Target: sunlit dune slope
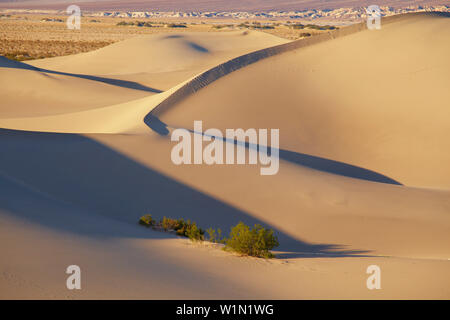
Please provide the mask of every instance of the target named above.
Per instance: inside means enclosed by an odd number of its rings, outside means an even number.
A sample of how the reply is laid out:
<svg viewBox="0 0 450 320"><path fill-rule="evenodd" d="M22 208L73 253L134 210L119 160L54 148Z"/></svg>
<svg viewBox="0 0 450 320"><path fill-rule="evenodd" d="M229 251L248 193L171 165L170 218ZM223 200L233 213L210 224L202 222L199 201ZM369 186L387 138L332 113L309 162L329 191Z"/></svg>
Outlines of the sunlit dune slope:
<svg viewBox="0 0 450 320"><path fill-rule="evenodd" d="M217 64L239 55L260 49L288 42L289 41L266 33L254 31L234 31L232 32L205 32L199 33L192 32L168 33L140 36L114 44L104 48L94 51L66 57L58 57L31 62L32 65L47 69L69 72L111 76L122 79L138 79L140 83L163 90L167 89Z"/></svg>
<svg viewBox="0 0 450 320"><path fill-rule="evenodd" d="M0 118L16 118L53 115L76 112L114 105L138 99L164 91L219 63L248 52L266 47L289 42L284 39L260 32L242 32L202 33L188 33L142 36L123 41L92 52L75 55L38 60L23 63L12 61L0 56L0 93L2 97L2 106L0 110Z"/></svg>
<svg viewBox="0 0 450 320"><path fill-rule="evenodd" d="M191 128L194 120L203 120L204 128L280 128L280 148L343 162L375 171L405 185L436 188L450 188L450 111L448 107L450 80L448 76L450 68L450 18L437 15L407 15L390 23L382 24L382 29L375 31L368 30L272 57L227 75L176 104L155 112L163 122L171 126Z"/></svg>
<svg viewBox="0 0 450 320"><path fill-rule="evenodd" d="M111 79L103 78L95 78L95 80L89 80L87 75L72 74L68 73L64 74L48 70L44 72L24 63L8 60L0 55L0 93L1 97L0 108L0 118L32 117L53 114L61 114L101 107L141 98L156 93L150 90L139 90L131 89L132 83L118 82L112 85Z"/></svg>

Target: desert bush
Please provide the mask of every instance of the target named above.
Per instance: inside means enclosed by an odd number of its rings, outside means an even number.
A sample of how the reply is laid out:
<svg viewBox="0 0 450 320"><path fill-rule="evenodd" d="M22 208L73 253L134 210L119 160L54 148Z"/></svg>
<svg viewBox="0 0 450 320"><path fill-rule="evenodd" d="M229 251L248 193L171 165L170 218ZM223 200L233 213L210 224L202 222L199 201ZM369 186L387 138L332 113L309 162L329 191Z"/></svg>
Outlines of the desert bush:
<svg viewBox="0 0 450 320"><path fill-rule="evenodd" d="M160 225L164 230L165 231L172 230L177 231L175 230L179 229L179 225L178 221L174 219L168 218L164 216L160 223Z"/></svg>
<svg viewBox="0 0 450 320"><path fill-rule="evenodd" d="M150 214L146 214L140 218L139 223L140 224L147 227L151 227L155 225L155 221Z"/></svg>
<svg viewBox="0 0 450 320"><path fill-rule="evenodd" d="M217 241L217 234L215 229L211 228L210 228L206 230L206 232L208 235L208 241L213 242L211 243L216 243Z"/></svg>
<svg viewBox="0 0 450 320"><path fill-rule="evenodd" d="M216 229L210 228L206 230L207 236L207 240L213 243L218 243L225 244L224 249L237 252L244 255L265 258L272 258L275 256L269 251L280 245L273 230L264 228L259 224L254 225L253 229L241 222L232 228L228 238L222 237L222 233L221 229ZM140 218L139 223L144 226L167 232L175 232L177 235L189 238L192 241L205 241L205 231L201 228L197 226L196 222L186 221L183 219L175 219L164 217L158 222L151 217L150 213Z"/></svg>
<svg viewBox="0 0 450 320"><path fill-rule="evenodd" d="M273 230L263 228L261 225L256 224L253 229L241 222L239 224L232 228L228 239L226 239L226 249L234 251L246 255L267 258L272 258L275 256L269 251L272 249L280 245L277 238L274 234Z"/></svg>
<svg viewBox="0 0 450 320"><path fill-rule="evenodd" d="M207 240L213 243L219 243L224 244L226 240L222 236L222 230L219 228L216 230L212 228L210 228L206 230L207 235L208 233L208 238Z"/></svg>
<svg viewBox="0 0 450 320"><path fill-rule="evenodd" d="M197 227L196 223L195 222L191 224L188 224L185 232L185 236L189 238L190 240L195 241L203 241L204 239L204 232L201 228Z"/></svg>
<svg viewBox="0 0 450 320"><path fill-rule="evenodd" d="M235 26L231 24L227 24L225 25L213 25L212 28L217 29L228 28L232 28Z"/></svg>
<svg viewBox="0 0 450 320"><path fill-rule="evenodd" d="M306 27L302 24L291 24L290 27L294 29L303 29Z"/></svg>
<svg viewBox="0 0 450 320"><path fill-rule="evenodd" d="M236 27L243 28L248 28L249 27L248 23L241 23Z"/></svg>
<svg viewBox="0 0 450 320"><path fill-rule="evenodd" d="M0 54L10 59L20 61L45 58L73 54L95 50L113 43L113 41L70 41L48 40L14 40L0 39Z"/></svg>
<svg viewBox="0 0 450 320"><path fill-rule="evenodd" d="M167 27L172 28L187 28L187 25L184 23L170 23L166 25Z"/></svg>
<svg viewBox="0 0 450 320"><path fill-rule="evenodd" d="M204 233L203 229L199 228L195 222L191 222L190 220L184 221L183 219L179 219L175 230L178 235L186 237L192 240L193 241L200 241L204 240Z"/></svg>
<svg viewBox="0 0 450 320"><path fill-rule="evenodd" d="M299 36L302 37L309 37L313 34L309 33L300 33Z"/></svg>
<svg viewBox="0 0 450 320"><path fill-rule="evenodd" d="M255 29L275 29L275 27L274 26L266 25L256 25L252 27Z"/></svg>
<svg viewBox="0 0 450 320"><path fill-rule="evenodd" d="M177 235L189 238L193 241L203 241L205 231L197 226L196 222L191 222L190 220L184 221L184 219L175 219L164 217L158 222L157 222L151 218L151 215L146 215L141 217L139 221L140 224L146 226L151 226L157 229L161 229L166 232L175 232Z"/></svg>
<svg viewBox="0 0 450 320"><path fill-rule="evenodd" d="M116 23L117 26L129 26L146 27L153 27L152 23L148 22L138 21L131 21L129 22L123 21Z"/></svg>
<svg viewBox="0 0 450 320"><path fill-rule="evenodd" d="M327 25L321 26L319 25L309 24L305 26L305 28L319 30L332 30L336 29L336 27Z"/></svg>
<svg viewBox="0 0 450 320"><path fill-rule="evenodd" d="M40 20L43 22L64 22L64 20L55 18L44 18Z"/></svg>

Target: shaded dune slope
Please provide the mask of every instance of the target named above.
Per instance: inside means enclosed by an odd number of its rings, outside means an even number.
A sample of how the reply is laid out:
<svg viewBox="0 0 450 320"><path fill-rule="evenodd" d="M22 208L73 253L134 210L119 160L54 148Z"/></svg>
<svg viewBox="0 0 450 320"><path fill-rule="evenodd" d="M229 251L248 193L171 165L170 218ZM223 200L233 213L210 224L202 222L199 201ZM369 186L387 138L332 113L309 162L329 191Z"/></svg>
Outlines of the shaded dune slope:
<svg viewBox="0 0 450 320"><path fill-rule="evenodd" d="M281 249L288 252L287 257L305 256L321 254L343 256L365 253L370 255L383 254L418 257L447 257L441 247L443 243L449 243L450 199L448 192L421 190L346 178L309 169L282 160L279 173L274 176L260 176L256 167L248 166L177 166L171 163L169 157L172 144L156 134L144 135L80 135L24 132L1 130L0 147L4 152L0 170L20 181L25 185L72 205L117 221L134 224L140 215L150 211L155 217L170 216L182 216L197 221L203 226L213 226L227 230L239 220L249 224L260 223L275 229L280 237ZM24 215L41 225L43 220ZM400 236L403 241L396 241Z"/></svg>

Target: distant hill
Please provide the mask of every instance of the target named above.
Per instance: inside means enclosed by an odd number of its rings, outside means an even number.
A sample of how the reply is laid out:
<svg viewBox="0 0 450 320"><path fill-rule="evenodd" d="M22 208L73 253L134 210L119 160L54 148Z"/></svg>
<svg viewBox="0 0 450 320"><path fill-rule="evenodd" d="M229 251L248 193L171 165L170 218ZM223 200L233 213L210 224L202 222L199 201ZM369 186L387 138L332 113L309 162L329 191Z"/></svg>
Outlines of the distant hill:
<svg viewBox="0 0 450 320"><path fill-rule="evenodd" d="M413 5L431 5L448 4L448 1L442 0L353 0L207 0L144 0L118 1L102 0L98 1L82 0L25 0L0 0L0 8L58 9L63 9L69 4L79 4L84 10L143 10L174 11L249 11L282 10L323 9L330 8L367 6L375 3L381 6L405 7Z"/></svg>

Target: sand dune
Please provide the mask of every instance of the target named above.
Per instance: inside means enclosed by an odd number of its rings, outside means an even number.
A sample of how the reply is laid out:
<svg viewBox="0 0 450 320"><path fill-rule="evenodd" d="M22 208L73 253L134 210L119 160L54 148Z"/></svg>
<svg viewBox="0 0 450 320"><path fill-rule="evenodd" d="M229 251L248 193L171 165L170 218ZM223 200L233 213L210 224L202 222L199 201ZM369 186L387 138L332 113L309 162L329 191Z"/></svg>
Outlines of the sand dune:
<svg viewBox="0 0 450 320"><path fill-rule="evenodd" d="M131 133L146 133L150 130L143 120L151 109L156 106L179 87L177 86L168 91L159 94L110 106L95 108L88 110L47 116L23 117L0 119L0 123L1 127L32 131L65 133L101 133L110 134L114 133L118 134Z"/></svg>
<svg viewBox="0 0 450 320"><path fill-rule="evenodd" d="M87 110L114 105L143 98L169 89L211 67L235 56L265 47L288 42L288 41L268 34L257 32L237 32L197 34L187 32L145 36L138 37L111 45L95 51L76 55L37 60L24 63L14 62L0 56L0 92L2 96L2 107L0 111L0 118L16 118L62 114Z"/></svg>
<svg viewBox="0 0 450 320"><path fill-rule="evenodd" d="M236 44L227 57L220 50L227 51L206 34L180 40L167 53L167 66L153 61L141 67L142 72L154 75L154 70L167 74L184 70L192 73L165 92L89 110L27 118L0 119L0 206L2 251L12 258L1 262L0 286L8 291L0 290L0 297L91 298L106 297L121 298L449 298L450 212L449 132L448 93L449 18L433 15L410 15L393 19L379 31L358 31L363 25L325 37L313 45L287 44L289 50L274 47L239 58L251 50L262 49L263 45ZM204 128L280 128L280 172L275 176L260 176L258 166L176 166L170 160L171 142L168 133L177 127L192 129L193 120L203 120ZM169 235L143 229L135 223L143 213L151 213L157 218L164 216L191 218L206 227L220 227L225 230L240 221L263 224L274 229L280 238L279 259L268 261L238 257L211 247L194 245ZM68 73L77 70L94 76L121 74L132 80L141 62L103 65L109 55L110 63L128 54L129 45L119 44L88 54L33 62L34 66ZM79 264L86 275L86 289L76 293L64 290L64 267L74 263ZM369 291L366 287L366 267L379 264L383 273L382 290ZM244 64L225 70L222 63L232 58ZM190 52L183 61L172 55L173 48ZM220 67L197 77L212 62ZM205 48L208 52L191 47L189 40ZM216 53L217 57L204 62L202 56ZM142 39L136 39L135 50ZM230 34L233 39L242 35Z"/></svg>
<svg viewBox="0 0 450 320"><path fill-rule="evenodd" d="M450 19L438 16L411 15L413 16L387 24L378 32L365 31L266 59L222 78L179 103L155 112L163 122L176 127L191 127L194 119L202 119L205 126L222 129L235 127L250 128L279 128L281 133L281 145L283 149L331 159L366 168L383 174L405 185L450 189L450 144L447 138L450 134L448 102L450 98L448 73L450 69L449 54Z"/></svg>
<svg viewBox="0 0 450 320"><path fill-rule="evenodd" d="M81 136L32 133L2 132L0 146L7 156L2 161L2 168L20 182L19 186L1 185L8 193L2 193L2 242L11 244L4 251L13 258L3 262L2 285L12 289L15 297L76 297L193 298L210 297L225 298L394 298L442 298L448 296L448 263L444 244L448 242L448 193L408 189L397 186L335 178L283 163L283 170L277 178L266 181L255 170L226 168L216 170L200 167L184 170L178 167L167 168L168 143L157 136L119 136L113 135ZM280 256L284 260L267 262L235 257L216 249L190 246L183 240L142 229L134 223L142 212L152 212L156 217L164 215L188 216L207 225L221 226L225 229L239 220L249 223L263 223L276 229L282 243ZM60 288L65 275L56 276L65 266L75 262L85 269L87 289L79 293L69 293ZM372 264L380 265L385 271L383 292L371 292L364 287L366 277L365 268ZM28 251L32 240L35 254ZM184 290L175 290L181 282ZM32 257L33 265L24 264ZM35 154L32 159L26 158L29 153Z"/></svg>
<svg viewBox="0 0 450 320"><path fill-rule="evenodd" d="M27 64L12 61L0 56L0 93L2 97L0 111L0 118L21 117L29 117L53 114L61 114L96 108L140 98L153 94L150 90L138 90L126 88L127 83L116 83L119 85L113 85L100 81L89 80L81 77L77 74L60 74L52 72L43 72Z"/></svg>
<svg viewBox="0 0 450 320"><path fill-rule="evenodd" d="M165 90L201 72L233 57L256 50L288 42L289 41L266 33L251 31L234 31L232 32L223 32L199 33L191 32L158 34L142 36L120 42L98 50L73 56L59 57L49 59L37 60L31 64L38 67L57 71L110 76L115 78L126 79L130 77L133 81L137 77L142 84L158 89Z"/></svg>

